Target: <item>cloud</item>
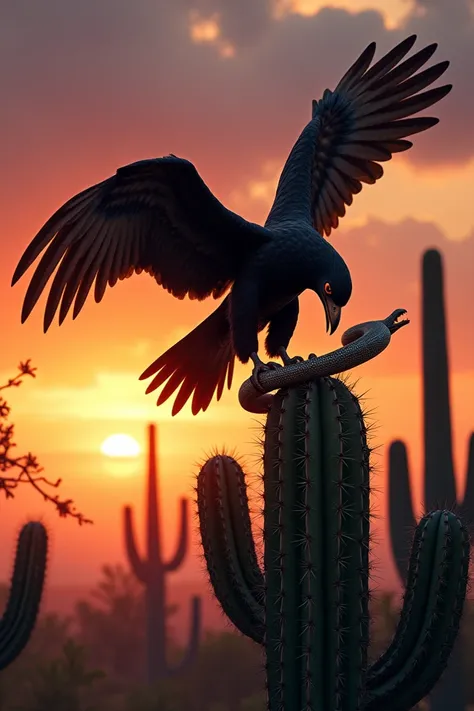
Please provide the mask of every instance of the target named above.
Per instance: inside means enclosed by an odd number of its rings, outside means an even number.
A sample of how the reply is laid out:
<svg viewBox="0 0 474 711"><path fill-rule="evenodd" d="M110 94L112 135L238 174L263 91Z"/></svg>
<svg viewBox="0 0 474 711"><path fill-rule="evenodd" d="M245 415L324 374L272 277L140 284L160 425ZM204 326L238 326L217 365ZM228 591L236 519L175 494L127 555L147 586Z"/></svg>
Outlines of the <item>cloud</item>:
<svg viewBox="0 0 474 711"><path fill-rule="evenodd" d="M272 0L241 0L237 3L232 0L197 0L187 3L191 12L194 11L203 17L217 16L221 33L232 45L236 45L240 49L251 46L258 42L269 29L273 21L274 13Z"/></svg>
<svg viewBox="0 0 474 711"><path fill-rule="evenodd" d="M363 314L368 318L384 317L397 307L407 308L412 322L404 334L400 333L390 346L390 355L385 359L375 359L370 365L370 373L384 374L419 371L421 367L421 260L425 250L433 247L439 249L443 256L445 303L451 369L457 372L474 372L474 283L472 279L472 265L474 261L474 232L463 241L452 242L436 225L410 219L392 224L371 218L366 225L349 229L341 228L333 241L350 267L353 279L353 296L346 310L344 327L360 319Z"/></svg>
<svg viewBox="0 0 474 711"><path fill-rule="evenodd" d="M438 41L440 45L439 53L451 63L446 76L448 81L453 83L453 90L448 99L440 104L437 114L442 120L436 132L431 135L427 134L423 144L423 150L418 152L416 160L424 164L444 163L449 165L465 163L474 153L474 132L473 128L474 110L474 98L472 90L472 76L474 72L474 15L472 3L468 0L417 0L414 11L408 18L402 30L409 33L417 33L424 42Z"/></svg>
<svg viewBox="0 0 474 711"><path fill-rule="evenodd" d="M473 227L473 213L471 204L467 197L468 188L474 181L474 160L461 167L443 170L443 172L427 171L411 165L396 157L386 168L383 178L374 186L366 186L356 198L340 224L345 229L354 225L363 225L372 213L388 222L395 223L408 217L412 217L422 222L433 222L453 240L463 240ZM263 165L258 173L250 179L238 185L230 193L227 199L228 206L235 211L256 222L263 222L272 204L281 170L280 161L268 161ZM337 231L333 238L337 240Z"/></svg>
<svg viewBox="0 0 474 711"><path fill-rule="evenodd" d="M283 160L310 114L311 99L335 83L367 43L376 39L382 52L409 33L418 31L421 43L440 40L439 59L452 59L449 77L456 89L435 111L443 118L440 126L416 138L416 149L407 153L407 159L420 164L463 163L473 155L474 108L470 80L474 70L474 24L467 0L429 2L419 0L401 28L388 30L377 10L350 13L342 9L324 8L309 18L293 13L275 17L274 4L266 0L237 3L226 0L178 0L173 3L157 3L150 0L84 0L80 3L67 3L51 0L32 4L27 0L4 3L0 12L0 84L9 106L0 119L0 130L9 137L0 150L5 162L27 187L30 176L25 175L25 156L29 154L35 182L34 167L44 169L45 156L58 149L66 165L73 149L80 152L77 162L88 161L100 151L103 161L125 155L131 159L143 150L143 156L179 151L206 163L206 170L214 176L224 157L229 168L219 183L223 193L235 185L235 175L251 176L265 160ZM234 56L223 57L216 42L194 42L191 36L191 13L218 17L219 36L236 48Z"/></svg>
<svg viewBox="0 0 474 711"><path fill-rule="evenodd" d="M133 423L148 421L169 422L171 418L171 403L156 409L156 395L144 396L144 384L137 381L136 372L116 372L98 372L90 386L67 385L45 386L40 377L30 390L24 390L21 397L8 397L14 407L15 417L36 416L41 412L41 420L49 421L81 420L87 422L106 421L110 423L116 421ZM236 391L232 393L226 392L219 407L218 414L219 421L238 424L248 419L244 411L235 406ZM201 424L212 424L216 416L216 409L210 408L207 412L200 415ZM179 422L195 421L190 408L186 406L180 415ZM4 374L3 382L8 376Z"/></svg>

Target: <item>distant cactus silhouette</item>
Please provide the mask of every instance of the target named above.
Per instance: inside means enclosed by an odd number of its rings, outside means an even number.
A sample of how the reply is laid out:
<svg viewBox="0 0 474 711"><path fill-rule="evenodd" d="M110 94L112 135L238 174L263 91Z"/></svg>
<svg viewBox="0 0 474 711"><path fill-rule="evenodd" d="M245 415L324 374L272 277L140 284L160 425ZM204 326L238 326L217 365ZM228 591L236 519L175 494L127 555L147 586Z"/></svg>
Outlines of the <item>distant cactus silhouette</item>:
<svg viewBox="0 0 474 711"><path fill-rule="evenodd" d="M0 670L2 670L14 661L22 651L29 640L35 625L43 590L47 559L48 536L45 527L39 522L28 522L21 530L18 540L13 572L8 599L3 615L0 621Z"/></svg>
<svg viewBox="0 0 474 711"><path fill-rule="evenodd" d="M16 659L28 642L35 626L43 591L47 562L48 538L47 532L42 523L32 521L24 525L19 534L10 589L6 606L0 621L0 670L4 669ZM0 384L0 466L0 490L7 498L14 498L17 487L24 484L31 485L46 500L55 506L60 516L76 518L80 524L92 522L76 510L71 499L61 500L57 494L53 495L48 489L57 489L61 480L52 482L42 475L43 470L35 456L29 452L24 455L16 455L15 426L9 420L10 408L3 396L3 391L19 387L27 376L35 377L36 370L29 359L19 364L17 374L8 379L6 383Z"/></svg>
<svg viewBox="0 0 474 711"><path fill-rule="evenodd" d="M181 523L179 540L175 556L168 562L163 562L162 551L162 541L158 495L158 480L156 446L156 428L152 423L148 428L149 441L148 460L146 544L147 548L147 558L143 559L138 552L133 530L132 509L128 505L124 510L124 521L125 541L128 558L132 569L137 578L144 584L146 595L147 681L152 684L159 680L182 672L194 661L199 643L201 616L200 598L196 597L192 598L192 611L190 641L185 656L176 667L170 667L166 657L166 593L165 578L166 574L176 570L182 563L187 551L188 529L188 503L185 498L181 498Z"/></svg>
<svg viewBox="0 0 474 711"><path fill-rule="evenodd" d="M422 294L423 382L424 408L423 412L425 473L424 478L424 509L428 510L434 507L454 507L466 525L473 522L474 516L474 433L470 437L465 495L462 503L457 499L452 450L448 357L444 300L442 256L438 250L430 249L424 253L422 263L423 296ZM393 441L389 449L389 470L388 503L392 549L400 578L405 584L410 551L410 536L415 528L416 521L411 498L407 450L403 441ZM445 675L430 697L431 711L463 711L466 707L463 678L462 640L458 640Z"/></svg>
<svg viewBox="0 0 474 711"><path fill-rule="evenodd" d="M369 640L369 456L364 419L357 397L337 378L320 378L304 385L281 390L274 397L266 420L264 449L263 570L259 568L251 529L245 475L237 461L226 455L214 456L205 463L197 478L197 498L201 536L210 579L222 608L239 630L265 647L268 711L407 711L436 684L452 648L463 607L467 584L470 546L467 530L456 515L447 509L430 512L418 523L412 548L404 605L397 631L388 649L369 669L367 655Z"/></svg>

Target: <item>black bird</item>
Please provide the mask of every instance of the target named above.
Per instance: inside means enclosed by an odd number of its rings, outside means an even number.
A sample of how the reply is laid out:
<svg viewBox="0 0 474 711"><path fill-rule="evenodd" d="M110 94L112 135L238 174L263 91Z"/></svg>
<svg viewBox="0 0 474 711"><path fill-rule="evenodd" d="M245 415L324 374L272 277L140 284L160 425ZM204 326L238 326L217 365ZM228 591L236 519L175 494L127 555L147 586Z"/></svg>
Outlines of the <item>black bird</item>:
<svg viewBox="0 0 474 711"><path fill-rule="evenodd" d="M59 306L59 323L63 323L74 300L73 319L78 315L94 282L95 301L100 302L107 286L144 270L177 298L205 299L230 293L213 313L145 370L140 379L155 376L146 391L150 392L167 381L158 399L158 406L179 389L172 408L175 415L192 395L192 414L206 410L216 390L219 401L226 383L231 386L235 356L245 363L251 358L257 368L263 367L258 352L258 333L268 325L265 347L269 357L281 356L284 363L291 362L286 352L298 319L298 297L305 289L315 290L325 307L327 329L333 334L338 325L342 308L349 300L352 288L350 273L344 261L323 235L329 236L364 183L372 184L384 174L380 163L413 146L406 137L436 125L438 118L411 116L442 99L453 87L446 85L419 93L442 75L450 64L445 60L418 73L438 47L433 43L402 61L416 42L413 34L371 66L376 46L372 42L345 74L334 91L326 90L319 101L313 101L312 119L303 130L283 167L274 202L263 228L228 210L215 198L190 162L172 155L138 162L119 168L115 175L81 192L63 205L46 223L23 253L12 279L14 285L47 246L27 290L21 314L24 323L57 266L45 308L44 331L48 329Z"/></svg>

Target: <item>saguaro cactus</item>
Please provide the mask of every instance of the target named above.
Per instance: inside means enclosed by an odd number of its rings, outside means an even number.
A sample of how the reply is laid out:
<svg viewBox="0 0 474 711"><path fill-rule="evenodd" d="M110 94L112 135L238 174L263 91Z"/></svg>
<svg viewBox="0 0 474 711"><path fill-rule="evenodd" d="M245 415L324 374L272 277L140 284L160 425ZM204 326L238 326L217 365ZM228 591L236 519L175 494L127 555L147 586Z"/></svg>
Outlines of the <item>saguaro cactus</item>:
<svg viewBox="0 0 474 711"><path fill-rule="evenodd" d="M462 502L457 498L452 449L451 422L449 387L449 372L444 301L442 257L438 250L430 249L424 253L422 263L422 302L423 388L424 406L423 410L425 471L424 478L424 510L439 506L455 506L464 522L472 522L474 518L474 433L470 438L465 495ZM400 578L404 583L406 579L410 536L416 522L411 499L407 450L403 441L393 441L389 449L389 476L388 501L391 540L394 557ZM450 664L442 681L435 689L430 699L431 711L464 711L466 706L463 677L463 665L462 642L458 639Z"/></svg>
<svg viewBox="0 0 474 711"><path fill-rule="evenodd" d="M369 637L369 451L364 420L357 397L338 379L325 377L277 392L272 401L265 425L264 460L264 570L259 568L251 530L245 479L241 466L230 456L216 456L208 460L198 475L197 496L201 535L210 578L217 597L229 618L241 631L265 647L269 711L405 711L419 701L435 684L447 661L457 631L466 591L470 548L468 533L458 517L448 509L428 513L416 528L401 619L390 647L370 669L366 660Z"/></svg>
<svg viewBox="0 0 474 711"><path fill-rule="evenodd" d="M146 634L147 656L147 679L150 684L183 671L194 661L199 643L201 613L200 600L197 596L192 599L192 608L190 641L186 652L180 663L173 668L168 664L166 656L166 589L165 580L167 573L177 570L182 563L187 552L188 530L188 503L185 498L181 498L181 521L178 545L174 557L166 563L163 559L160 514L158 499L158 479L156 449L156 429L153 424L148 427L149 440L148 461L146 540L147 558L143 559L139 554L133 530L132 509L127 506L124 510L124 525L126 549L131 567L137 578L144 584L146 593Z"/></svg>
<svg viewBox="0 0 474 711"><path fill-rule="evenodd" d="M35 625L43 590L47 560L48 537L45 527L39 522L28 522L21 530L18 540L13 572L7 604L0 622L0 670L4 669L16 659L28 642Z"/></svg>

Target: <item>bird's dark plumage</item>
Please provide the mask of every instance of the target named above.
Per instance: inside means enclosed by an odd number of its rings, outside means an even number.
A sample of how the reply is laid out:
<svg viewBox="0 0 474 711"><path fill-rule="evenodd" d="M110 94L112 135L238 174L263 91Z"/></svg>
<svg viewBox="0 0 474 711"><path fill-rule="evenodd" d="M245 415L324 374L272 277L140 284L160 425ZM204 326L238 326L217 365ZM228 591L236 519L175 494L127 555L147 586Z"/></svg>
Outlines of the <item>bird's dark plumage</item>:
<svg viewBox="0 0 474 711"><path fill-rule="evenodd" d="M175 296L202 299L212 295L217 299L227 290L249 255L268 238L265 229L244 220L224 207L212 194L189 161L171 156L163 158L142 161L120 168L114 176L82 192L70 200L49 219L25 251L13 275L13 284L49 244L28 288L22 313L22 322L27 318L55 268L60 264L49 294L44 322L46 332L61 301L60 323L64 318L75 298L74 316L78 314L95 278L95 296L97 303L102 299L107 283L111 286L135 272L147 271L165 288Z"/></svg>
<svg viewBox="0 0 474 711"><path fill-rule="evenodd" d="M220 400L226 381L231 386L233 374L235 355L230 337L228 313L228 296L218 307L190 333L169 349L145 370L141 377L143 379L154 376L147 389L147 393L152 391L168 380L157 401L158 406L165 401L178 389L173 405L172 414L178 413L192 394L192 413L197 414L201 409L206 410L215 392Z"/></svg>
<svg viewBox="0 0 474 711"><path fill-rule="evenodd" d="M368 46L332 91L326 89L321 100L313 102L313 117L301 133L284 166L274 202L264 227L249 222L227 209L214 197L190 162L175 156L140 161L118 169L116 174L74 196L50 218L24 252L12 278L13 285L44 251L26 292L21 319L26 320L55 270L45 309L44 330L48 329L58 309L61 324L73 304L73 319L78 315L93 284L95 300L100 302L107 286L144 270L177 298L218 298L231 291L218 308L193 331L158 358L140 377L154 377L146 392L163 385L158 405L177 391L172 414L178 412L192 395L192 413L207 409L215 391L219 400L226 383L231 386L235 355L245 362L258 351L258 332L269 325L266 347L269 356L277 356L280 347L287 348L298 319L298 294L310 288L322 299L331 333L338 325L341 309L351 296L351 278L344 261L322 235L329 236L364 183L373 183L383 175L381 163L412 146L406 137L434 126L438 119L412 116L437 102L451 90L450 84L423 91L443 74L449 62L441 62L419 72L436 50L435 43L405 59L417 38L411 35L373 65L375 42Z"/></svg>

